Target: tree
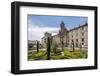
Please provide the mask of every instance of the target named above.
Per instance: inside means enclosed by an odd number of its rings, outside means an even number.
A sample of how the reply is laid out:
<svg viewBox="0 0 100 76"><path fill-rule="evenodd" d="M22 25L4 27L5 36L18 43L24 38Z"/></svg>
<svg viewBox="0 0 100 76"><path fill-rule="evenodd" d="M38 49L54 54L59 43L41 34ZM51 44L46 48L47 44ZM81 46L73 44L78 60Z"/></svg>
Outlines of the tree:
<svg viewBox="0 0 100 76"><path fill-rule="evenodd" d="M55 41L53 44L52 42L52 49L55 55L57 52L58 45Z"/></svg>
<svg viewBox="0 0 100 76"><path fill-rule="evenodd" d="M29 50L32 49L33 45L32 44L28 44L28 48Z"/></svg>
<svg viewBox="0 0 100 76"><path fill-rule="evenodd" d="M80 52L82 49L82 45L80 43Z"/></svg>
<svg viewBox="0 0 100 76"><path fill-rule="evenodd" d="M64 49L64 45L63 40L61 41L62 47L62 52ZM62 37L62 39L63 39L63 38Z"/></svg>
<svg viewBox="0 0 100 76"><path fill-rule="evenodd" d="M50 53L51 49L49 48L51 48L50 39L48 36L47 41L47 58L45 59L50 60Z"/></svg>
<svg viewBox="0 0 100 76"><path fill-rule="evenodd" d="M59 35L60 33L60 38L61 46L62 52L64 49L64 44L63 39L64 37L62 33L60 31Z"/></svg>
<svg viewBox="0 0 100 76"><path fill-rule="evenodd" d="M73 53L75 51L74 42L72 39L72 43Z"/></svg>
<svg viewBox="0 0 100 76"><path fill-rule="evenodd" d="M37 54L39 51L39 42L37 40Z"/></svg>

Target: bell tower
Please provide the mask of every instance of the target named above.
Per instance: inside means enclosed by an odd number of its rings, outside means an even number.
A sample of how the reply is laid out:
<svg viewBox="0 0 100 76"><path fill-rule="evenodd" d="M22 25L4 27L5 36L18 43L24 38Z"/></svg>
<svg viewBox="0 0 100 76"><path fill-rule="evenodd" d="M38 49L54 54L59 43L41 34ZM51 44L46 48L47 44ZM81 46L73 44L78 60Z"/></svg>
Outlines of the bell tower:
<svg viewBox="0 0 100 76"><path fill-rule="evenodd" d="M62 21L60 25L61 30L64 30L65 29L65 25L63 21Z"/></svg>
<svg viewBox="0 0 100 76"><path fill-rule="evenodd" d="M62 51L66 45L67 47L68 35L68 31L65 26L65 23L62 21L60 25L60 29L59 33L61 45Z"/></svg>

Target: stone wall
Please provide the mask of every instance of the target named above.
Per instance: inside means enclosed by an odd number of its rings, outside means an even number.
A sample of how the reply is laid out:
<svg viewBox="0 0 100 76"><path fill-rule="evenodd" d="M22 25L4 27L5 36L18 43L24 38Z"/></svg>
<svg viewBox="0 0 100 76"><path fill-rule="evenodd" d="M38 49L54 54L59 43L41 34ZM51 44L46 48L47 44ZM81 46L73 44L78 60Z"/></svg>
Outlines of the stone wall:
<svg viewBox="0 0 100 76"><path fill-rule="evenodd" d="M66 29L63 22L60 24L61 29L60 29L58 34L53 36L51 34L47 33L45 33L45 35L42 39L42 43L45 47L46 45L46 39L48 36L52 37L52 41L55 42L60 46L62 45L61 42L63 40L64 47L66 47L70 49L72 48L72 40L74 43L74 45L76 49L78 49L87 50L88 46L88 27L87 23L83 25L77 27L69 30Z"/></svg>

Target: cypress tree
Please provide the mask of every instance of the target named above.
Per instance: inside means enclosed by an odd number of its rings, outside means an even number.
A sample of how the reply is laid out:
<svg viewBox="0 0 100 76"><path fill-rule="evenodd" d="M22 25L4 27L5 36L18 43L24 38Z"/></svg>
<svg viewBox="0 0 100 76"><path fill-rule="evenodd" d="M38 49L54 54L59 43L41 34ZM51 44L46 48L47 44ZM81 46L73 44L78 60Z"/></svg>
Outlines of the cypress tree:
<svg viewBox="0 0 100 76"><path fill-rule="evenodd" d="M72 41L73 47L73 53L75 51L74 42L75 41Z"/></svg>
<svg viewBox="0 0 100 76"><path fill-rule="evenodd" d="M64 51L64 47L63 42L62 40L62 51Z"/></svg>
<svg viewBox="0 0 100 76"><path fill-rule="evenodd" d="M39 42L37 40L37 54L39 51Z"/></svg>
<svg viewBox="0 0 100 76"><path fill-rule="evenodd" d="M47 41L47 58L45 59L50 60L50 49L51 51L50 46L51 48L50 42L50 38L48 36Z"/></svg>

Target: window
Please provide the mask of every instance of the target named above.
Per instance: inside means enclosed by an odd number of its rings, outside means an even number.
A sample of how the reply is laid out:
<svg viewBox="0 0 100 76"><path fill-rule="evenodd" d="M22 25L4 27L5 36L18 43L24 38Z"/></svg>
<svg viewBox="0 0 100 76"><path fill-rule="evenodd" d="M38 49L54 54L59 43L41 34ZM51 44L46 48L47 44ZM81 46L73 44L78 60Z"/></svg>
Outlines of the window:
<svg viewBox="0 0 100 76"><path fill-rule="evenodd" d="M78 39L76 39L76 42L78 42Z"/></svg>
<svg viewBox="0 0 100 76"><path fill-rule="evenodd" d="M84 45L84 43L81 44Z"/></svg>
<svg viewBox="0 0 100 76"><path fill-rule="evenodd" d="M76 47L78 47L78 43L76 43Z"/></svg>
<svg viewBox="0 0 100 76"><path fill-rule="evenodd" d="M82 30L84 30L84 27L82 27Z"/></svg>
<svg viewBox="0 0 100 76"><path fill-rule="evenodd" d="M82 38L82 41L84 41L84 38Z"/></svg>
<svg viewBox="0 0 100 76"><path fill-rule="evenodd" d="M72 41L73 43L73 40Z"/></svg>
<svg viewBox="0 0 100 76"><path fill-rule="evenodd" d="M84 36L84 33L82 33L82 36Z"/></svg>

